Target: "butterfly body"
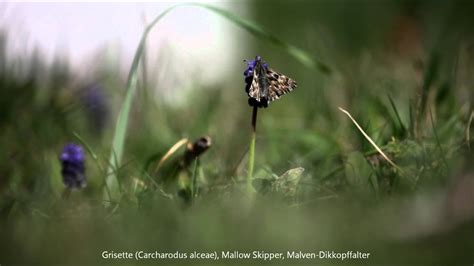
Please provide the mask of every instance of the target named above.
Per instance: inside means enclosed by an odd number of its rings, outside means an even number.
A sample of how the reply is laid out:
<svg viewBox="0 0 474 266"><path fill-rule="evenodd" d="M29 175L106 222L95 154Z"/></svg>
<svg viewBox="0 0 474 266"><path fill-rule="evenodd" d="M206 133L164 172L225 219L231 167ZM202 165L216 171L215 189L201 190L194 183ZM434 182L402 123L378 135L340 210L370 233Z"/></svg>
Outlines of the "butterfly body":
<svg viewBox="0 0 474 266"><path fill-rule="evenodd" d="M244 74L247 78L245 80L247 84L246 89L249 99L249 104L252 106L263 107L267 107L269 103L277 99L296 88L297 84L294 80L269 68L267 64L262 60L260 56L256 56L255 60L248 62L248 67Z"/></svg>

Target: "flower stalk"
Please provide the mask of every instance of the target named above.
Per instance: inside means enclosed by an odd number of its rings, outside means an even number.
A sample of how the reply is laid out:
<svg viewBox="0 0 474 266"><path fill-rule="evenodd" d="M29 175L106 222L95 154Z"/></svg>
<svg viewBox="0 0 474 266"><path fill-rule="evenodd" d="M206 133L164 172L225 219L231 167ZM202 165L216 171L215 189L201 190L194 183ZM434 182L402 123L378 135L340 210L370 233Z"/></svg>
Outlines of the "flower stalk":
<svg viewBox="0 0 474 266"><path fill-rule="evenodd" d="M258 107L254 105L252 115L252 130L249 148L248 165L247 186L248 193L249 192L253 192L254 190L252 184L254 165L255 154L256 134L256 127L257 115Z"/></svg>

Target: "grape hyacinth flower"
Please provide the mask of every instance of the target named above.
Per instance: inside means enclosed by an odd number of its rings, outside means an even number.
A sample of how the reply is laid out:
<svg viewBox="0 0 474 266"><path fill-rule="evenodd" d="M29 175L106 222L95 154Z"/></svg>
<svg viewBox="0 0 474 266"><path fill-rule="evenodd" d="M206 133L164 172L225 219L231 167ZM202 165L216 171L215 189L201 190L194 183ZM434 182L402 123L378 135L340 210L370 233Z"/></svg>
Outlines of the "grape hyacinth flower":
<svg viewBox="0 0 474 266"><path fill-rule="evenodd" d="M109 117L109 105L106 94L104 92L104 88L98 84L94 83L83 88L81 97L81 101L84 107L89 123L91 127L96 133L101 134L105 128L107 124Z"/></svg>
<svg viewBox="0 0 474 266"><path fill-rule="evenodd" d="M79 145L73 143L65 145L62 151L59 158L61 162L62 166L61 173L63 177L63 181L66 187L70 189L78 189L82 188L86 186L87 182L85 174L85 154L83 148Z"/></svg>

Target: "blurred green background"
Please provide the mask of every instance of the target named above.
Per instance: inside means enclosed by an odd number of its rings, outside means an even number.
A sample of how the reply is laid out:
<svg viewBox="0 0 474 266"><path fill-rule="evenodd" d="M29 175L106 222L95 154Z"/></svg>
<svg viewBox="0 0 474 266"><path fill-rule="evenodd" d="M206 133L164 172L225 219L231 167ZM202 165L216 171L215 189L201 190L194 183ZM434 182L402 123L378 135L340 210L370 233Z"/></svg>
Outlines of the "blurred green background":
<svg viewBox="0 0 474 266"><path fill-rule="evenodd" d="M283 252L297 250L312 252L357 250L371 253L370 260L350 260L282 261L288 263L403 265L469 265L474 263L474 174L473 161L474 51L474 1L411 1L337 0L333 1L256 1L228 2L225 9L242 21L251 22L279 41L249 32L224 15L221 20L235 28L242 50L233 52L244 57L221 67L231 74L209 87L196 82L182 96L184 102L177 103L160 98L160 84L147 77L158 75L141 66L138 70L138 89L133 101L122 160L116 172L121 188L119 201L110 203L103 200L105 171L111 150L117 116L126 93L126 77L114 66L98 61L93 76L78 79L65 57L46 62L38 51L24 56L10 56L5 48L15 33L0 26L0 231L1 237L0 264L110 264L99 255L105 250L191 251L262 250ZM281 191L264 194L259 188L253 197L246 194L247 154L251 132L251 112L244 89L243 73L245 65L241 60L254 58L258 53L270 67L296 80L299 88L258 112L257 138L254 178L272 181L290 169L301 167L305 169L299 181L296 194L290 199L281 195ZM86 174L89 186L66 197L58 156L63 146L71 141L87 147ZM183 146L154 171L158 162L174 144L184 137L193 141L204 135L212 137L212 146L194 164L182 166ZM300 48L317 61L330 67L329 73L303 64L294 57L286 44ZM394 168L379 154L338 106L348 110L369 136L400 168ZM180 192L189 190L189 179L196 179L197 197L187 204ZM160 261L167 264L214 263L210 261ZM263 263L259 261L224 261L220 263ZM131 265L136 261L114 261ZM98 155L95 160L89 150ZM147 46L145 52L156 48Z"/></svg>

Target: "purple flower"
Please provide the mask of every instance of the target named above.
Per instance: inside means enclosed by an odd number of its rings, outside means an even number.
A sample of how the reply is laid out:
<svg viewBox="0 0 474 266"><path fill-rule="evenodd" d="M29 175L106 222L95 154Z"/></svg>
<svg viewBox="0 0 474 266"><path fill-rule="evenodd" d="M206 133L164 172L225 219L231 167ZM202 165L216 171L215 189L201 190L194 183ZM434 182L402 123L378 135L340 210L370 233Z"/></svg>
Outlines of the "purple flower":
<svg viewBox="0 0 474 266"><path fill-rule="evenodd" d="M255 59L256 60L251 60L249 61L245 60L247 64L247 69L244 71L244 75L246 79L253 76L253 72L255 68L258 61L260 61L261 62L263 67L267 69L268 68L268 64L265 63L260 56L257 55Z"/></svg>
<svg viewBox="0 0 474 266"><path fill-rule="evenodd" d="M85 109L89 124L90 124L92 129L97 133L101 133L107 124L109 117L109 105L107 97L104 92L104 88L97 84L93 83L83 88L81 98L82 103Z"/></svg>
<svg viewBox="0 0 474 266"><path fill-rule="evenodd" d="M82 188L86 186L87 182L85 175L85 154L82 147L75 144L71 143L64 146L59 158L61 162L62 166L61 173L63 177L63 181L66 187L72 189L78 189Z"/></svg>

